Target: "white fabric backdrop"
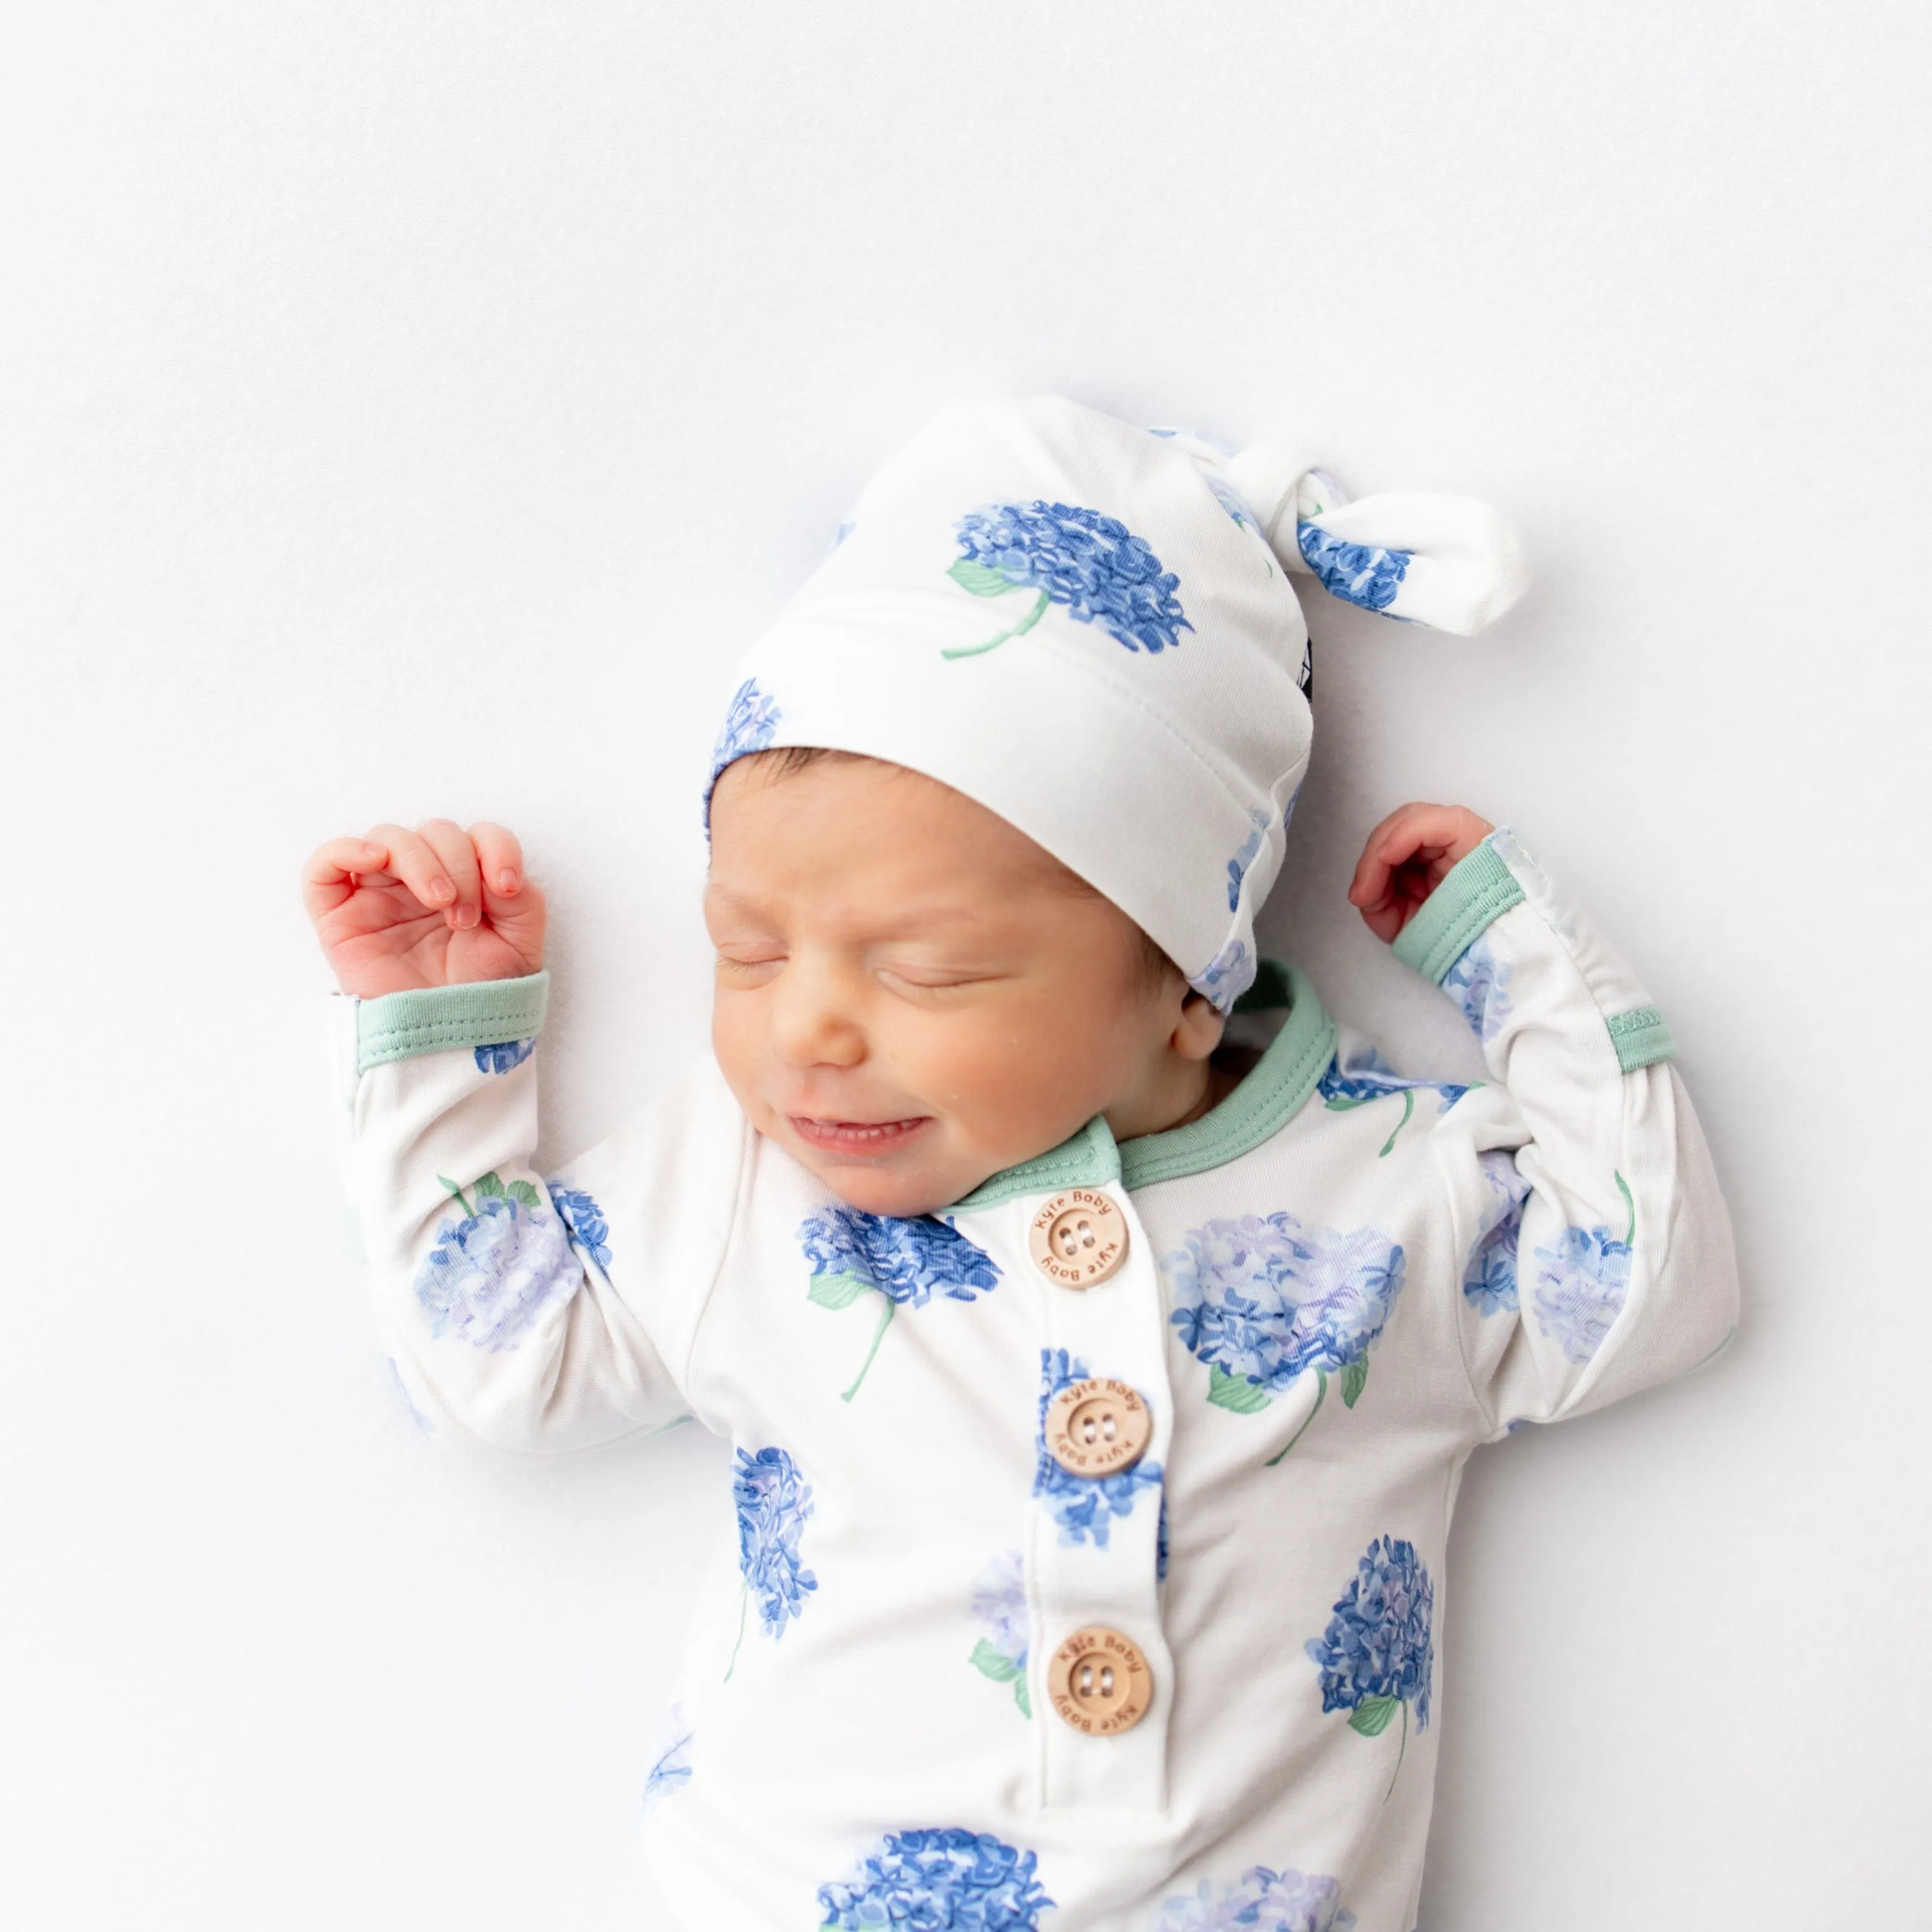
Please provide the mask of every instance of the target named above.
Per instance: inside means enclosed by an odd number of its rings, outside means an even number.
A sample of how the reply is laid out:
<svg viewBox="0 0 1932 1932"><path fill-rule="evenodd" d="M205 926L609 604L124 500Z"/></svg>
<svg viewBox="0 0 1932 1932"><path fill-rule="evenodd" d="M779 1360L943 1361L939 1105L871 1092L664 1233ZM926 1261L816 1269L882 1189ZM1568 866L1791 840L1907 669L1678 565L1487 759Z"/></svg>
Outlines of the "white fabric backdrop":
<svg viewBox="0 0 1932 1932"><path fill-rule="evenodd" d="M16 19L0 78L0 638L5 646L5 1315L0 1383L0 1898L21 1928L651 1928L632 1829L698 1562L724 1521L722 1456L695 1433L544 1466L465 1462L425 1446L392 1391L341 1232L316 1010L326 979L296 902L296 865L323 835L440 812L508 820L555 896L560 1011L545 1074L551 1156L598 1136L705 1025L698 782L736 652L814 560L867 466L951 389L1050 386L1126 416L1312 448L1354 486L1491 495L1526 526L1540 587L1490 638L1457 646L1317 602L1317 764L1265 935L1398 1052L1454 1059L1456 1022L1381 954L1340 898L1361 832L1406 796L1461 799L1514 823L1638 964L1670 1016L1735 1206L1748 1307L1739 1343L1699 1380L1479 1456L1457 1529L1427 1932L1910 1924L1923 1883L1904 1846L1926 1802L1928 1525L1924 912L1916 812L1930 712L1924 650L1928 16L1904 4L1022 5L122 4Z"/></svg>

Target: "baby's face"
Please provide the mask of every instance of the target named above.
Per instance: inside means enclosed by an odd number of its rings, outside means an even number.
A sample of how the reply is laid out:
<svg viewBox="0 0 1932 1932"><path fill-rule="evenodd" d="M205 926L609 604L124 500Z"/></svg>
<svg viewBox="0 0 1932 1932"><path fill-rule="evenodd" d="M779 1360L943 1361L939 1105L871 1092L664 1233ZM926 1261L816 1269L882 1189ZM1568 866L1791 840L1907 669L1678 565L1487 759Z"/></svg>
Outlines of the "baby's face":
<svg viewBox="0 0 1932 1932"><path fill-rule="evenodd" d="M1173 1124L1205 1090L1205 1061L1220 1024L1172 968L1156 980L1138 928L1114 904L1089 891L1034 842L985 808L922 775L868 759L826 758L784 776L771 757L741 759L725 771L713 796L706 922L718 952L712 1043L721 1070L748 1118L855 1208L906 1216L949 1206L995 1172L1048 1150L1103 1112L1120 1138Z"/></svg>

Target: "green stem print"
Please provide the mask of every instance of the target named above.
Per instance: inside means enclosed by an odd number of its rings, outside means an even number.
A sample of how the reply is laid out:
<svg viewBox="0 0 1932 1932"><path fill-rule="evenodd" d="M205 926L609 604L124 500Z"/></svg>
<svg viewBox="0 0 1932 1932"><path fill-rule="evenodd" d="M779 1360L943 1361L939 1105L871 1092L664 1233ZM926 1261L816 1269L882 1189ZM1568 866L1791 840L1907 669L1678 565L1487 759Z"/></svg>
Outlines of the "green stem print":
<svg viewBox="0 0 1932 1932"><path fill-rule="evenodd" d="M1614 1178L1624 1199L1629 1216L1629 1224L1624 1239L1626 1246L1634 1246L1636 1219L1636 1213L1631 1190L1621 1172L1613 1170Z"/></svg>
<svg viewBox="0 0 1932 1932"><path fill-rule="evenodd" d="M892 1318L897 1304L890 1297L881 1294L880 1298L884 1304L869 1348L856 1377L849 1388L842 1394L841 1400L850 1403L856 1394L878 1353L884 1334Z"/></svg>
<svg viewBox="0 0 1932 1932"><path fill-rule="evenodd" d="M1018 623L980 645L944 648L941 656L948 659L958 659L984 654L1011 638L1029 632L1045 614L1051 601L1049 592L1041 590L1033 608ZM947 573L976 596L997 596L1022 586L1014 585L999 573L963 559Z"/></svg>
<svg viewBox="0 0 1932 1932"><path fill-rule="evenodd" d="M439 1174L436 1178L439 1182L455 1200L461 1208L466 1217L472 1216L473 1211L468 1200L460 1187L446 1177Z"/></svg>
<svg viewBox="0 0 1932 1932"><path fill-rule="evenodd" d="M1414 1111L1413 1090L1405 1088L1402 1091L1403 1111L1402 1116L1380 1150L1378 1157L1386 1157L1392 1150L1397 1138L1412 1117Z"/></svg>
<svg viewBox="0 0 1932 1932"><path fill-rule="evenodd" d="M723 1681L728 1683L734 1674L746 1631L748 1603L749 1586L748 1579L741 1587L740 1616L736 1637L728 1666Z"/></svg>
<svg viewBox="0 0 1932 1932"><path fill-rule="evenodd" d="M1397 1760L1388 1786L1384 1792L1382 1803L1385 1805L1392 1793L1406 1749L1407 1704L1405 1700L1402 1703L1401 1728Z"/></svg>
<svg viewBox="0 0 1932 1932"><path fill-rule="evenodd" d="M1317 1369L1316 1372L1318 1386L1317 1398L1306 1418L1286 1446L1276 1456L1270 1459L1265 1466L1272 1467L1280 1463L1300 1441L1319 1411L1325 1398L1328 1378L1325 1370Z"/></svg>

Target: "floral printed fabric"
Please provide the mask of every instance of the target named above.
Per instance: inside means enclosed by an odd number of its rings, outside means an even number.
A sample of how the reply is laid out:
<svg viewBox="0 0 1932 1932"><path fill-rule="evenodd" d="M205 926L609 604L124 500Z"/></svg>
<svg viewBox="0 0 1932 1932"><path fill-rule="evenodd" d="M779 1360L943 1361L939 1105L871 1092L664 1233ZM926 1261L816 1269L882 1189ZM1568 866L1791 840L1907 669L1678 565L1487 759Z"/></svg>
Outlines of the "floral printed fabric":
<svg viewBox="0 0 1932 1932"><path fill-rule="evenodd" d="M852 1932L891 1928L892 1932L1036 1932L1040 1915L1054 1905L1035 1876L1036 1855L1006 1844L991 1834L947 1828L888 1833L847 1882L826 1884L818 1892L825 1927Z"/></svg>
<svg viewBox="0 0 1932 1932"><path fill-rule="evenodd" d="M1540 1268L1533 1303L1539 1327L1546 1336L1556 1341L1568 1360L1580 1364L1592 1360L1623 1308L1629 1282L1632 1252L1628 1243L1616 1239L1606 1226L1567 1228L1553 1246L1535 1250Z"/></svg>
<svg viewBox="0 0 1932 1932"><path fill-rule="evenodd" d="M1228 865L1228 906L1231 913L1238 910L1243 885L1247 871L1260 851L1262 840L1273 821L1272 814L1257 808L1250 811L1251 829L1246 840Z"/></svg>
<svg viewBox="0 0 1932 1932"><path fill-rule="evenodd" d="M1318 1090L1330 1110L1345 1110L1393 1094L1430 1087L1438 1093L1438 1113L1446 1112L1470 1090L1468 1085L1408 1078L1398 1073L1376 1048L1371 1048L1345 1062L1340 1057L1332 1061L1318 1082Z"/></svg>
<svg viewBox="0 0 1932 1932"><path fill-rule="evenodd" d="M1496 1038L1513 1009L1509 990L1514 974L1511 964L1498 956L1486 935L1478 938L1454 964L1443 981L1443 988L1456 1001L1474 1031L1486 1045Z"/></svg>
<svg viewBox="0 0 1932 1932"><path fill-rule="evenodd" d="M969 1612L987 1633L977 1641L969 1659L976 1669L995 1682L1012 1684L1017 1707L1028 1718L1032 1714L1026 1674L1030 1649L1030 1619L1026 1600L1023 1558L1016 1550L994 1559L976 1579L969 1600Z"/></svg>
<svg viewBox="0 0 1932 1932"><path fill-rule="evenodd" d="M537 1190L527 1181L514 1181L506 1189L494 1172L473 1183L474 1203L447 1180L444 1183L464 1211L460 1220L444 1221L412 1283L416 1299L428 1316L431 1336L453 1336L484 1350L498 1351L514 1347L545 1308L572 1295L581 1284L582 1276L560 1221L544 1206Z"/></svg>
<svg viewBox="0 0 1932 1932"><path fill-rule="evenodd" d="M1478 1156L1490 1195L1466 1270L1462 1286L1464 1296L1484 1317L1515 1310L1518 1307L1517 1256L1523 1204L1531 1190L1510 1154L1492 1150Z"/></svg>
<svg viewBox="0 0 1932 1932"><path fill-rule="evenodd" d="M1068 1472L1048 1454L1045 1439L1046 1418L1052 1400L1066 1387L1090 1377L1089 1366L1063 1348L1042 1351L1042 1387L1036 1426L1034 1496L1041 1497L1060 1528L1061 1542L1074 1546L1090 1540L1098 1548L1107 1548L1111 1521L1130 1515L1139 1492L1161 1488L1162 1466L1144 1460L1104 1477L1083 1477Z"/></svg>
<svg viewBox="0 0 1932 1932"><path fill-rule="evenodd" d="M472 1053L478 1071L494 1075L506 1074L527 1060L535 1048L534 1037L476 1046Z"/></svg>
<svg viewBox="0 0 1932 1932"><path fill-rule="evenodd" d="M850 1281L862 1288L875 1288L895 1303L923 1307L934 1292L968 1302L996 1286L1000 1272L988 1256L948 1224L928 1217L902 1219L870 1214L841 1203L807 1218L797 1231L797 1238L816 1279Z"/></svg>
<svg viewBox="0 0 1932 1932"><path fill-rule="evenodd" d="M818 1588L818 1578L801 1561L800 1544L804 1525L814 1510L810 1487L802 1480L793 1458L782 1448L768 1445L753 1454L739 1448L733 1488L739 1523L740 1567L764 1627L775 1637L782 1636L786 1622L801 1615L806 1594Z"/></svg>
<svg viewBox="0 0 1932 1932"><path fill-rule="evenodd" d="M1305 1652L1320 1671L1324 1712L1350 1711L1352 1727L1369 1736L1386 1728L1398 1705L1414 1706L1418 1731L1427 1729L1432 1673L1433 1583L1411 1542L1384 1535L1370 1544L1322 1638L1307 1640Z"/></svg>
<svg viewBox="0 0 1932 1932"><path fill-rule="evenodd" d="M648 1816L666 1796L682 1788L691 1780L692 1769L688 1753L694 1733L681 1707L674 1704L670 1714L670 1741L653 1764L646 1778L643 1799L644 1810Z"/></svg>
<svg viewBox="0 0 1932 1932"><path fill-rule="evenodd" d="M1209 1222L1186 1234L1185 1247L1162 1258L1176 1303L1170 1318L1191 1352L1214 1372L1210 1397L1226 1406L1250 1412L1288 1388L1302 1373L1365 1367L1368 1352L1382 1333L1403 1283L1403 1250L1371 1227L1345 1232L1306 1225L1283 1210Z"/></svg>
<svg viewBox="0 0 1932 1932"><path fill-rule="evenodd" d="M1129 651L1156 653L1179 644L1180 632L1192 628L1176 595L1179 579L1164 569L1151 548L1118 520L1079 506L1036 500L992 505L961 518L954 527L962 554L947 574L974 596L996 596L1018 588L1036 590L1039 599L1028 616L986 644L946 652L947 656L974 656L1030 628L1051 603L1060 604L1076 622L1100 626Z"/></svg>
<svg viewBox="0 0 1932 1932"><path fill-rule="evenodd" d="M727 766L738 758L770 747L783 715L775 699L761 690L755 679L746 679L736 689L712 752L710 776L704 796L704 820L708 836L711 801L718 776Z"/></svg>
<svg viewBox="0 0 1932 1932"><path fill-rule="evenodd" d="M1218 1012L1228 1012L1240 995L1253 984L1258 970L1257 964L1244 940L1238 938L1228 940L1206 969L1189 983L1207 998Z"/></svg>
<svg viewBox="0 0 1932 1932"><path fill-rule="evenodd" d="M1324 588L1333 596L1372 611L1386 611L1395 599L1414 553L1346 542L1316 524L1304 521L1298 525L1298 540L1301 554Z"/></svg>
<svg viewBox="0 0 1932 1932"><path fill-rule="evenodd" d="M554 1180L548 1184L552 1204L567 1228L572 1240L589 1254L599 1268L608 1272L612 1258L607 1221L593 1197L585 1190L566 1188Z"/></svg>
<svg viewBox="0 0 1932 1932"><path fill-rule="evenodd" d="M1357 1923L1355 1915L1342 1905L1340 1884L1332 1877L1256 1867L1243 1874L1238 1885L1214 1892L1204 1879L1192 1896L1168 1899L1150 1932L1351 1932Z"/></svg>

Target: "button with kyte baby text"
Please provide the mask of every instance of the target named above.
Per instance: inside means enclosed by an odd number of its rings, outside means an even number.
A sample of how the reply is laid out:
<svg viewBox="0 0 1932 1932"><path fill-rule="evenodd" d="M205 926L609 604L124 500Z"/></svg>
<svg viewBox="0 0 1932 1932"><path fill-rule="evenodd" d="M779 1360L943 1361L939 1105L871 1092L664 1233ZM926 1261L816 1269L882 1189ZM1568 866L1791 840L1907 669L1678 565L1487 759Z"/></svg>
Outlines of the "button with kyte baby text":
<svg viewBox="0 0 1932 1932"><path fill-rule="evenodd" d="M1083 1289L1107 1280L1118 1270L1125 1258L1128 1245L1127 1224L1120 1207L1109 1196L1097 1190L1075 1189L1052 1196L1036 1212L1029 1226L1029 1248L1036 1266L1050 1279L1072 1288Z"/></svg>
<svg viewBox="0 0 1932 1932"><path fill-rule="evenodd" d="M1129 1385L1113 1379L1090 1378L1073 1382L1060 1391L1046 1409L1043 1436L1048 1453L1064 1470L1078 1477L1100 1478L1128 1468L1140 1460L1151 1435L1151 1417L1137 1392Z"/></svg>
<svg viewBox="0 0 1932 1932"><path fill-rule="evenodd" d="M1048 1674L1049 1695L1056 1713L1072 1727L1090 1736L1114 1736L1130 1730L1144 1716L1151 1700L1152 1676L1143 1654L1129 1639L1108 1628L1090 1625L1078 1631L1060 1644L1053 1654Z"/></svg>

